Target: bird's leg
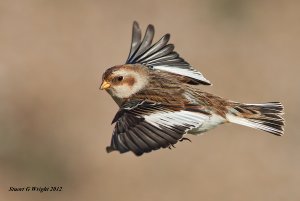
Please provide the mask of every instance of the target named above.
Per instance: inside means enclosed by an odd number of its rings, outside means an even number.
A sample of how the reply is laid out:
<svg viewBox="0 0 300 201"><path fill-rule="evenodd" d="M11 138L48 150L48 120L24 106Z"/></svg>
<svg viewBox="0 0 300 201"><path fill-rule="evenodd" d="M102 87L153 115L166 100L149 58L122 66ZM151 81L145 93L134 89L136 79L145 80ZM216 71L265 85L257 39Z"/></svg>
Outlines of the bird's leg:
<svg viewBox="0 0 300 201"><path fill-rule="evenodd" d="M188 140L186 141L193 142L188 138L184 137L179 140L181 142L185 140Z"/></svg>

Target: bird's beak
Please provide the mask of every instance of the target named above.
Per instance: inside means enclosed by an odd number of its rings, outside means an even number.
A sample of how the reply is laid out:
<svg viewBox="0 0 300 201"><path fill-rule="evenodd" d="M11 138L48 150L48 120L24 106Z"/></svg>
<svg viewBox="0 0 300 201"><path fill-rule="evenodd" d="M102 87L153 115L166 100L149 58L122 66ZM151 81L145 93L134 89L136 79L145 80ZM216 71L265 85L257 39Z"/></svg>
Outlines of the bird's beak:
<svg viewBox="0 0 300 201"><path fill-rule="evenodd" d="M111 85L110 83L104 80L101 85L100 88L101 90L109 88Z"/></svg>

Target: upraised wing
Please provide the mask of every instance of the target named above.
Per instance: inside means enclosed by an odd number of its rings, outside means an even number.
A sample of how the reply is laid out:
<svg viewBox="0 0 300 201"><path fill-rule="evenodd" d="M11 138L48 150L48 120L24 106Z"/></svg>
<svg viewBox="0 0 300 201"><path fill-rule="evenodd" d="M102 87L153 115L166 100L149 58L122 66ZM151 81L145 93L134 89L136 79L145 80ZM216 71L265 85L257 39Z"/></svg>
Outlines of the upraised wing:
<svg viewBox="0 0 300 201"><path fill-rule="evenodd" d="M138 156L146 152L150 152L161 148L165 148L178 142L188 130L199 126L210 117L206 113L194 112L190 110L182 110L181 108L172 106L172 107L160 104L161 103L153 103L142 101L139 102L131 102L120 108L112 123L116 123L111 140L111 145L107 149L107 153L116 150L123 153L131 151Z"/></svg>
<svg viewBox="0 0 300 201"><path fill-rule="evenodd" d="M191 78L193 82L190 83L194 84L198 84L211 85L210 81L205 78L200 72L196 70L188 63L180 57L178 53L174 51L174 44L168 44L170 38L170 34L164 35L159 41L152 45L153 40L155 31L153 25L148 25L144 38L141 41L141 31L139 26L137 22L133 22L132 38L131 47L129 55L126 62L128 64L133 64L140 63L152 68L172 73Z"/></svg>

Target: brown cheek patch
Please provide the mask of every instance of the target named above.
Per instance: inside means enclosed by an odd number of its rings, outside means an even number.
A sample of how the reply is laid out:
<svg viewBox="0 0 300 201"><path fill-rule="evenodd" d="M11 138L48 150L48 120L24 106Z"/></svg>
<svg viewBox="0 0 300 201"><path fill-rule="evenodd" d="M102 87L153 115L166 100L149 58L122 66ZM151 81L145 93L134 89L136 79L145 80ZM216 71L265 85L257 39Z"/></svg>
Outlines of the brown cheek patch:
<svg viewBox="0 0 300 201"><path fill-rule="evenodd" d="M124 81L124 83L131 87L134 85L135 81L136 80L132 77L128 77L130 78L125 78Z"/></svg>

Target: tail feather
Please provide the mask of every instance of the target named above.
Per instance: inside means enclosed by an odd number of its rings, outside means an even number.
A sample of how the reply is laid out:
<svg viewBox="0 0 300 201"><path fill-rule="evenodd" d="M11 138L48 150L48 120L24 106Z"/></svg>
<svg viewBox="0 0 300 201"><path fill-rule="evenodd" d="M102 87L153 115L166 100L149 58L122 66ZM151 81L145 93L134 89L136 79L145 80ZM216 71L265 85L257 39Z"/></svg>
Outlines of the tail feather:
<svg viewBox="0 0 300 201"><path fill-rule="evenodd" d="M282 116L283 114L283 105L279 102L268 102L270 103L258 104L237 104L233 106L233 109L230 114L227 115L227 118L230 122L242 125L261 130L277 135L281 136L284 132L284 120Z"/></svg>

